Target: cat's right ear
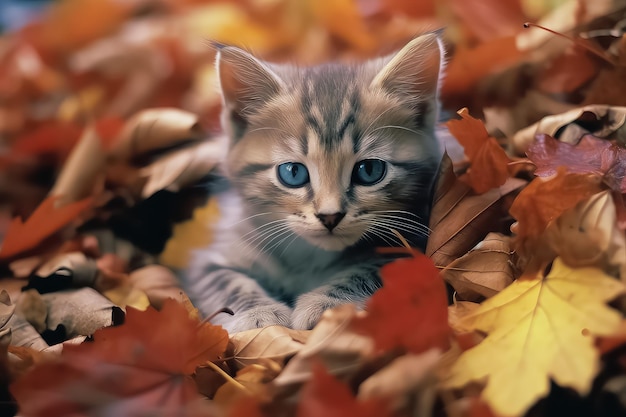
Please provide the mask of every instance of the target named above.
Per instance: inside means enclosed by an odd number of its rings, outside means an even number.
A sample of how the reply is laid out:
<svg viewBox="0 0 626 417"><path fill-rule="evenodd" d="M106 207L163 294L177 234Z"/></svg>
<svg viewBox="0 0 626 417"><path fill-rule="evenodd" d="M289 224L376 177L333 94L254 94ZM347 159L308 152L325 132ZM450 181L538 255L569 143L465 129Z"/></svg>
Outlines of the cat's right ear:
<svg viewBox="0 0 626 417"><path fill-rule="evenodd" d="M241 136L247 127L249 116L260 106L279 93L284 87L284 83L276 73L267 65L250 54L238 48L230 46L215 45L218 50L216 58L216 64L225 113L229 126L233 129L232 134L236 137Z"/></svg>

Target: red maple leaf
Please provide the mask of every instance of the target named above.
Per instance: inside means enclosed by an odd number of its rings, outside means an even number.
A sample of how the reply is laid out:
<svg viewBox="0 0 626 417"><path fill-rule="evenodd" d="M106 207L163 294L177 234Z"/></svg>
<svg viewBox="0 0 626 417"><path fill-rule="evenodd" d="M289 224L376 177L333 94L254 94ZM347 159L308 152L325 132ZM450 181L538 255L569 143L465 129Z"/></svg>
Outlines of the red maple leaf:
<svg viewBox="0 0 626 417"><path fill-rule="evenodd" d="M399 347L414 353L420 353L432 348L448 349L451 331L448 324L448 306L446 289L437 269L430 258L413 249L412 257L397 260L386 265L381 268L383 287L376 292L367 303L367 316L355 319L353 325L359 331L369 335L373 338L377 349L388 350Z"/></svg>
<svg viewBox="0 0 626 417"><path fill-rule="evenodd" d="M24 223L20 218L14 218L9 226L4 240L0 249L0 259L6 259L26 251L34 249L43 242L58 232L77 218L78 216L91 207L93 199L89 198L60 207L55 207L55 203L58 198L57 196L52 196L45 199Z"/></svg>
<svg viewBox="0 0 626 417"><path fill-rule="evenodd" d="M144 312L128 308L127 321L121 326L102 329L95 333L93 343L86 343L76 346L66 346L58 361L40 364L11 386L11 392L17 400L21 416L59 417L69 415L145 415L153 412L157 415L180 415L182 410L200 397L191 375L198 365L217 359L225 351L228 341L228 333L220 327L192 319L184 306L170 299L165 302L161 311L149 308Z"/></svg>
<svg viewBox="0 0 626 417"><path fill-rule="evenodd" d="M504 184L509 176L508 163L509 159L505 152L495 139L489 135L481 121L470 116L466 107L457 112L463 118L459 120L450 120L446 124L452 134L462 145L471 164L467 174L469 184L475 192L481 194Z"/></svg>
<svg viewBox="0 0 626 417"><path fill-rule="evenodd" d="M538 134L526 154L537 167L534 175L541 176L555 175L559 167L564 167L567 172L574 173L590 173L602 175L605 182L613 189L622 193L626 193L626 149L613 144L609 141L600 139L590 135L585 135L578 144L574 145L559 141L545 134Z"/></svg>
<svg viewBox="0 0 626 417"><path fill-rule="evenodd" d="M358 401L353 395L348 387L339 381L327 371L321 363L315 363L312 370L313 374L311 380L302 388L296 414L296 417L343 417L347 416L370 417L383 417L392 415L383 399L373 399L362 401Z"/></svg>

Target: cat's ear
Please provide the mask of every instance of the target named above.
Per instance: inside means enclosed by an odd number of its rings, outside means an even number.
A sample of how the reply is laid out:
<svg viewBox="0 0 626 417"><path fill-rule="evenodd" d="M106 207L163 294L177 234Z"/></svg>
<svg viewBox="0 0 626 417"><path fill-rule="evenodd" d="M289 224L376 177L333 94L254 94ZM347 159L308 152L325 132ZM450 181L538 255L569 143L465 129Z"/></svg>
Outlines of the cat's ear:
<svg viewBox="0 0 626 417"><path fill-rule="evenodd" d="M370 88L379 88L390 94L402 97L415 104L436 99L442 76L444 64L444 47L438 31L424 34L414 39L410 42L397 53L387 58L384 65L371 82Z"/></svg>
<svg viewBox="0 0 626 417"><path fill-rule="evenodd" d="M268 65L257 59L250 54L236 47L217 45L218 50L216 58L216 64L225 113L229 123L234 130L235 137L244 130L247 124L247 118L261 105L279 93L284 87L284 83L280 78Z"/></svg>

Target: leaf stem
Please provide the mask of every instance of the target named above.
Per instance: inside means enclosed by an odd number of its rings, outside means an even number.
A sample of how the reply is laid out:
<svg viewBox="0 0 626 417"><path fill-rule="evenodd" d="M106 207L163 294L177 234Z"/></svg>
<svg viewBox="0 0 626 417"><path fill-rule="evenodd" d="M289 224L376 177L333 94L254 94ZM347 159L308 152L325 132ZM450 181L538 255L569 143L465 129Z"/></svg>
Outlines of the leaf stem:
<svg viewBox="0 0 626 417"><path fill-rule="evenodd" d="M208 366L224 378L227 382L232 384L238 389L244 392L248 395L252 395L253 394L249 389L232 377L221 368L214 363L209 361L207 364Z"/></svg>

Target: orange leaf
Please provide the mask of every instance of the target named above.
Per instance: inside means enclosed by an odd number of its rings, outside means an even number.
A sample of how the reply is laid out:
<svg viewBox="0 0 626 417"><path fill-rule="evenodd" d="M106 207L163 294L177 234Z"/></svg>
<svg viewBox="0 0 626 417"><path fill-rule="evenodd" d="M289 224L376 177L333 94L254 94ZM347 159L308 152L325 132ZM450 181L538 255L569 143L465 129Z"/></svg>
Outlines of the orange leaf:
<svg viewBox="0 0 626 417"><path fill-rule="evenodd" d="M54 122L48 122L33 130L17 138L12 147L11 152L17 155L35 155L54 154L61 160L65 159L80 137L82 129L73 123L53 121Z"/></svg>
<svg viewBox="0 0 626 417"><path fill-rule="evenodd" d="M109 150L114 143L125 124L125 121L119 117L112 117L105 117L97 121L94 126L97 133L102 143L104 149Z"/></svg>
<svg viewBox="0 0 626 417"><path fill-rule="evenodd" d="M353 323L356 329L373 337L377 349L388 350L399 347L414 353L420 353L434 347L447 349L451 330L448 325L448 306L446 289L437 269L429 258L417 251L412 251L412 257L400 259L381 267L383 287L376 292L367 303L367 316L356 318Z"/></svg>
<svg viewBox="0 0 626 417"><path fill-rule="evenodd" d="M65 347L58 361L39 365L11 386L11 391L18 403L21 415L50 417L72 415L137 415L157 410L159 415L184 415L183 408L199 398L197 389L191 375L199 364L216 359L225 351L229 336L222 328L190 318L184 306L172 300L167 300L160 312L150 308L142 312L129 308L126 323L120 326L102 329L94 333L94 342Z"/></svg>
<svg viewBox="0 0 626 417"><path fill-rule="evenodd" d="M362 401L357 401L350 391L348 387L339 381L334 377L319 363L315 363L313 367L313 375L311 380L302 388L296 414L296 417L341 417L348 416L371 417L380 417L391 416L392 414L388 409L384 401L377 399Z"/></svg>
<svg viewBox="0 0 626 417"><path fill-rule="evenodd" d="M505 152L495 139L490 137L483 124L480 120L474 118L469 115L467 108L464 108L457 112L463 118L460 120L450 120L446 124L453 136L455 136L464 148L471 164L470 168L468 172L469 182L475 192L481 194L493 188L498 187L505 183L509 176L508 169L509 159Z"/></svg>
<svg viewBox="0 0 626 417"><path fill-rule="evenodd" d="M531 250L534 245L543 234L549 223L560 215L566 210L574 206L578 203L601 191L601 177L593 174L567 173L565 168L560 168L555 176L548 178L536 178L524 189L520 193L510 208L510 214L518 221L515 244L521 249Z"/></svg>
<svg viewBox="0 0 626 417"><path fill-rule="evenodd" d="M517 48L515 36L507 36L493 39L474 48L461 48L457 49L447 68L442 90L442 101L448 102L465 94L469 91L475 91L476 85L487 76L515 63L521 58L522 54Z"/></svg>
<svg viewBox="0 0 626 417"><path fill-rule="evenodd" d="M20 218L15 218L9 226L4 241L0 250L0 259L6 259L26 251L34 249L45 240L53 235L72 222L82 213L91 207L93 199L89 198L66 205L58 208L54 206L59 196L52 196L45 199L24 223Z"/></svg>

